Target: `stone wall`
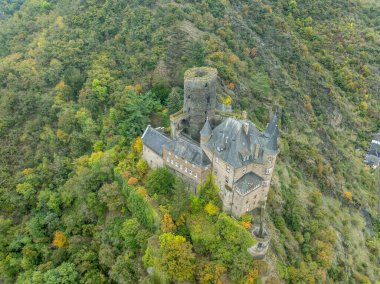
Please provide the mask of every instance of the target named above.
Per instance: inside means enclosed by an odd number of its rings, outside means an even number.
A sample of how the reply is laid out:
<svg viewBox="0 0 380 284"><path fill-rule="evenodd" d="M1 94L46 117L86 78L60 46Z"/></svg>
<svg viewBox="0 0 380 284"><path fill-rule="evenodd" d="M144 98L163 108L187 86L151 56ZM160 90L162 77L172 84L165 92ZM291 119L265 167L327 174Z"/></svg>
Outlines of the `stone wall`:
<svg viewBox="0 0 380 284"><path fill-rule="evenodd" d="M199 184L205 181L209 172L210 168L209 167L205 168L202 167L191 163L185 160L171 152L166 149L163 149L163 162L164 164L190 179L196 184Z"/></svg>
<svg viewBox="0 0 380 284"><path fill-rule="evenodd" d="M220 189L220 195L223 202L223 210L237 217L246 212L258 208L266 203L267 197L269 191L270 183L276 158L276 156L264 155L265 162L262 164L252 163L240 168L234 168L219 158L206 148L203 149L213 164L213 174L215 177L215 182ZM250 172L253 172L264 179L263 183L258 188L243 196L236 192L233 184L245 174Z"/></svg>
<svg viewBox="0 0 380 284"><path fill-rule="evenodd" d="M185 72L184 85L184 111L187 115L187 120L189 124L189 133L194 140L199 140L199 133L203 126L207 116L211 120L213 120L215 115L216 101L217 69L206 67L196 67L190 69Z"/></svg>
<svg viewBox="0 0 380 284"><path fill-rule="evenodd" d="M144 160L146 160L150 167L153 168L162 167L163 165L163 161L162 157L145 145L143 145L143 156Z"/></svg>

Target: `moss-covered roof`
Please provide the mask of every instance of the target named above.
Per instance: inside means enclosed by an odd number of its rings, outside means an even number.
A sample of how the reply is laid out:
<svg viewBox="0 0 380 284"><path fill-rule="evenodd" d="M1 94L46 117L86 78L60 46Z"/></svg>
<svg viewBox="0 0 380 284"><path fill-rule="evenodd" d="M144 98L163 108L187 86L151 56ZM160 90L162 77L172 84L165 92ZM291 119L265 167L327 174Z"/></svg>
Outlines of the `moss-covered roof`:
<svg viewBox="0 0 380 284"><path fill-rule="evenodd" d="M217 69L210 67L194 67L192 68L187 70L184 75L184 79L187 80L209 80L217 76Z"/></svg>

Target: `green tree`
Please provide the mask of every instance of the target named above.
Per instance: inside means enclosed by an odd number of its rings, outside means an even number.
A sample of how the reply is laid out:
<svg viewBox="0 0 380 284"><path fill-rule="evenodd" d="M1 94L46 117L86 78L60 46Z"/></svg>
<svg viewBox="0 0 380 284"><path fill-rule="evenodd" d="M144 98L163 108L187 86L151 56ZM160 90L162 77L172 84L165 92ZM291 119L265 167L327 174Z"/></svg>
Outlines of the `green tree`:
<svg viewBox="0 0 380 284"><path fill-rule="evenodd" d="M112 266L110 272L109 271L110 278L116 282L116 283L120 283L133 284L138 283L139 275L139 268L138 264L133 258L131 254L127 253L126 253L117 257L116 263Z"/></svg>
<svg viewBox="0 0 380 284"><path fill-rule="evenodd" d="M169 115L175 113L181 109L183 105L183 90L179 88L173 88L168 97L167 102L167 106Z"/></svg>
<svg viewBox="0 0 380 284"><path fill-rule="evenodd" d="M195 266L194 263L195 259L195 255L192 251L192 246L184 237L180 236L173 235L172 233L166 233L160 236L160 255L157 261L157 266L173 280L179 281L192 280Z"/></svg>
<svg viewBox="0 0 380 284"><path fill-rule="evenodd" d="M218 187L215 183L215 179L213 175L209 174L211 175L208 175L206 181L200 185L198 189L199 191L199 196L202 201L206 204L210 202L215 206L221 207L221 201L219 195L219 191L220 191Z"/></svg>
<svg viewBox="0 0 380 284"><path fill-rule="evenodd" d="M114 182L110 184L107 183L103 185L102 186L99 190L98 195L99 199L104 203L105 203L110 211L120 211L125 205L125 201L123 196L119 185L115 182Z"/></svg>
<svg viewBox="0 0 380 284"><path fill-rule="evenodd" d="M75 268L75 265L72 263L64 262L59 266L55 268L49 270L44 273L43 277L44 283L49 284L61 284L78 283L79 277L79 275Z"/></svg>
<svg viewBox="0 0 380 284"><path fill-rule="evenodd" d="M163 194L167 194L169 193L173 190L174 186L175 178L168 168L164 167L163 167L151 171L148 175L147 180L146 186L150 194L156 194L154 193Z"/></svg>

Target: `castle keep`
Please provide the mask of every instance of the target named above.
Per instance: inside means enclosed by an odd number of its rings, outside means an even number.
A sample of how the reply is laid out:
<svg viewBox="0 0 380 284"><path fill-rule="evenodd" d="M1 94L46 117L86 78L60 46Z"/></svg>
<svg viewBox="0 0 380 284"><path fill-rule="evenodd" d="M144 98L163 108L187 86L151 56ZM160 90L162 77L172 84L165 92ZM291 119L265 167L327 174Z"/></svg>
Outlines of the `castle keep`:
<svg viewBox="0 0 380 284"><path fill-rule="evenodd" d="M247 120L246 114L240 119L231 117L223 118L222 114L216 111L216 98L217 72L215 68L197 67L189 70L185 73L184 92L184 105L183 109L171 116L171 138L148 125L142 137L143 143L143 156L152 168L167 166L177 174L181 176L195 189L197 185L205 181L210 172L215 176L215 181L220 189L220 196L223 202L223 210L235 216L239 216L244 213L263 206L266 202L273 170L278 152L277 139L279 135L276 114L263 132L259 131L253 123Z"/></svg>

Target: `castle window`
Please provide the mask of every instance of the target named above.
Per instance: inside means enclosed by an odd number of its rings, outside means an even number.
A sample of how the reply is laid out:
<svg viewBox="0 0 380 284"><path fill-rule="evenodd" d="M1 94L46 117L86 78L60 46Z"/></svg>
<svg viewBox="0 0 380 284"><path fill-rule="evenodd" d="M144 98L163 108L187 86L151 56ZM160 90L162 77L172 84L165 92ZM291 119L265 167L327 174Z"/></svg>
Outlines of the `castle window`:
<svg viewBox="0 0 380 284"><path fill-rule="evenodd" d="M189 170L189 174L192 175L192 170Z"/></svg>
<svg viewBox="0 0 380 284"><path fill-rule="evenodd" d="M185 172L189 171L188 170L185 166Z"/></svg>
<svg viewBox="0 0 380 284"><path fill-rule="evenodd" d="M176 167L179 167L179 165L177 161L175 164Z"/></svg>
<svg viewBox="0 0 380 284"><path fill-rule="evenodd" d="M227 164L226 166L226 170L229 174L230 170L230 168Z"/></svg>
<svg viewBox="0 0 380 284"><path fill-rule="evenodd" d="M171 160L171 164L173 164L173 160Z"/></svg>
<svg viewBox="0 0 380 284"><path fill-rule="evenodd" d="M180 164L180 168L182 171L183 167L182 164Z"/></svg>
<svg viewBox="0 0 380 284"><path fill-rule="evenodd" d="M170 162L170 160L168 156L166 160L168 161L166 162Z"/></svg>
<svg viewBox="0 0 380 284"><path fill-rule="evenodd" d="M194 177L197 178L197 173L194 173Z"/></svg>
<svg viewBox="0 0 380 284"><path fill-rule="evenodd" d="M268 175L271 173L271 169L266 169L265 174Z"/></svg>
<svg viewBox="0 0 380 284"><path fill-rule="evenodd" d="M242 171L244 175L246 172L246 167L244 167Z"/></svg>
<svg viewBox="0 0 380 284"><path fill-rule="evenodd" d="M196 165L192 164L192 167L195 168L195 166Z"/></svg>
<svg viewBox="0 0 380 284"><path fill-rule="evenodd" d="M216 168L214 171L214 172L216 176L218 172Z"/></svg>
<svg viewBox="0 0 380 284"><path fill-rule="evenodd" d="M229 179L228 176L225 176L225 183L229 184L227 183L229 183Z"/></svg>

